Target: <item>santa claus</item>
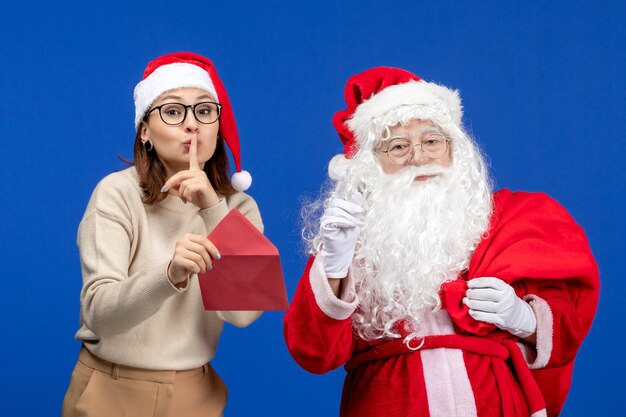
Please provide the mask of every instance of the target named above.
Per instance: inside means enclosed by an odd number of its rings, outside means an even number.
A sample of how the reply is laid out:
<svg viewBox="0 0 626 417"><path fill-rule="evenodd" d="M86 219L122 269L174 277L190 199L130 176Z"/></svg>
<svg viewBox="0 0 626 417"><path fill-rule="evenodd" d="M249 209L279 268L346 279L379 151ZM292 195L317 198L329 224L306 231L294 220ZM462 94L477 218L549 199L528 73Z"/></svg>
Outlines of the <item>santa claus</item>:
<svg viewBox="0 0 626 417"><path fill-rule="evenodd" d="M336 113L333 121L346 151L331 160L328 173L336 185L317 201L322 210L310 212L304 234L312 254L285 319L285 337L290 354L306 370L320 374L344 365L347 372L342 398L340 416L400 416L542 416L559 414L569 388L574 358L592 322L598 299L598 272L583 231L560 205L544 194L492 190L484 158L462 125L462 107L458 92L427 81L401 69L378 67L353 76L344 89L348 109Z"/></svg>

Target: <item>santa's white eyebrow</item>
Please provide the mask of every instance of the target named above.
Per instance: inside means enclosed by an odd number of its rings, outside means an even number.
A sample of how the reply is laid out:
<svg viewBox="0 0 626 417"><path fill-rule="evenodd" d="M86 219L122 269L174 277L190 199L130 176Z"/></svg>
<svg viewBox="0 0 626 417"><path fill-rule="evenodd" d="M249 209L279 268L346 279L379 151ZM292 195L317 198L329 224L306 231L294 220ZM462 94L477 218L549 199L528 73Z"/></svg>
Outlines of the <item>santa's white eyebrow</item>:
<svg viewBox="0 0 626 417"><path fill-rule="evenodd" d="M422 129L420 133L423 135L429 133L437 133L443 135L445 134L439 129L435 127L428 127L423 129Z"/></svg>
<svg viewBox="0 0 626 417"><path fill-rule="evenodd" d="M427 134L432 133L436 133L445 136L445 134L439 129L435 127L427 127L419 131L418 137L422 137ZM401 135L396 135L389 138L384 142L388 142L397 139L409 140L411 139L407 136Z"/></svg>
<svg viewBox="0 0 626 417"><path fill-rule="evenodd" d="M409 140L409 138L405 136L404 136L396 135L398 136L393 136L387 139L386 141L390 141L398 139Z"/></svg>

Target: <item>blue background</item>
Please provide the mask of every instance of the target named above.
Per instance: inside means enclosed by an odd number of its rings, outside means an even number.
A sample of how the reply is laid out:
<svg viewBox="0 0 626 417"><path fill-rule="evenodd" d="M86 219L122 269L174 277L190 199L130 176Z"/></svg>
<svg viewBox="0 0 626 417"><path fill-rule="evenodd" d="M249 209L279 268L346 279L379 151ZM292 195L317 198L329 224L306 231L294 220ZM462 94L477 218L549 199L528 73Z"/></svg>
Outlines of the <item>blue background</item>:
<svg viewBox="0 0 626 417"><path fill-rule="evenodd" d="M616 412L625 387L622 334L624 320L622 274L625 269L624 135L626 8L623 2L552 1L548 2L359 2L319 1L300 4L294 1L248 2L150 2L142 5L105 2L5 2L0 11L0 91L3 109L0 113L1 258L3 299L0 303L1 338L0 414L4 416L57 416L80 345L72 338L79 324L80 269L75 239L78 225L94 185L107 174L124 167L116 155L131 157L134 134L132 91L149 60L171 51L190 50L209 56L215 62L233 103L242 142L244 166L255 179L250 192L260 205L268 235L281 251L288 294L291 299L305 261L299 234L299 209L302 196L315 196L325 178L327 161L342 148L330 121L334 111L344 108L343 87L348 77L374 65L402 67L428 79L462 90L466 123L487 154L498 187L548 192L565 206L586 231L600 267L603 285L598 315L577 359L573 384L563 415L607 415ZM226 328L214 364L231 390L226 416L331 416L337 413L344 370L321 376L307 374L290 359L282 338L282 313L270 312L248 329Z"/></svg>

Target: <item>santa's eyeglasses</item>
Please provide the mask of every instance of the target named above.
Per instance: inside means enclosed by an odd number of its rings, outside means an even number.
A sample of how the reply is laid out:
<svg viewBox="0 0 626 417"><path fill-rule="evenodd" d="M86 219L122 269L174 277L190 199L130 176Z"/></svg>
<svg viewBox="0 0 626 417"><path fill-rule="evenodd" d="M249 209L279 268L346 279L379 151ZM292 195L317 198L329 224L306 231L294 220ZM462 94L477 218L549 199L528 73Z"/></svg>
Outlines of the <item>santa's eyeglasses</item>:
<svg viewBox="0 0 626 417"><path fill-rule="evenodd" d="M404 138L390 138L387 142L386 150L381 150L381 152L386 154L391 163L400 166L408 165L415 155L415 149L418 148L427 157L431 159L437 159L443 157L446 153L448 149L449 139L439 134L431 134L426 136L423 140L416 144Z"/></svg>

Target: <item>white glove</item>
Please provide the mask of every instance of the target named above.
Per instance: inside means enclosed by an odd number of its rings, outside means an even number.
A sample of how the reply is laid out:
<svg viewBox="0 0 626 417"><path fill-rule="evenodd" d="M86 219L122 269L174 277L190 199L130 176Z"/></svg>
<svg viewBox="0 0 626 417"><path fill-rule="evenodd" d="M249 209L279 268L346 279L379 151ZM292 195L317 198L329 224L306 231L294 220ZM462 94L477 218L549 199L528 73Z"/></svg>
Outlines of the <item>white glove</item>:
<svg viewBox="0 0 626 417"><path fill-rule="evenodd" d="M469 280L466 296L463 300L464 304L468 306L470 316L477 320L494 324L499 328L508 331L512 334L521 338L525 338L534 334L536 330L536 317L529 304L517 296L513 288L502 280L494 277L482 277Z"/></svg>
<svg viewBox="0 0 626 417"><path fill-rule="evenodd" d="M342 179L338 184L333 197L330 201L320 220L320 230L322 238L322 247L320 253L322 257L327 278L342 278L346 277L352 261L359 232L359 228L362 224L364 198L357 192L348 192L346 182Z"/></svg>

